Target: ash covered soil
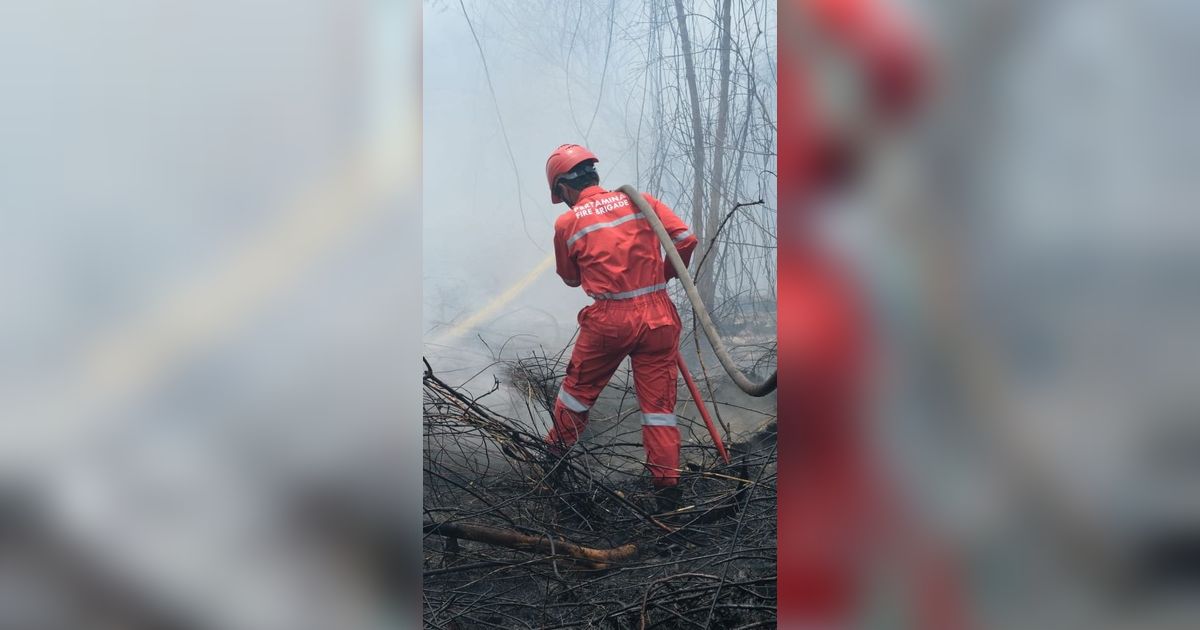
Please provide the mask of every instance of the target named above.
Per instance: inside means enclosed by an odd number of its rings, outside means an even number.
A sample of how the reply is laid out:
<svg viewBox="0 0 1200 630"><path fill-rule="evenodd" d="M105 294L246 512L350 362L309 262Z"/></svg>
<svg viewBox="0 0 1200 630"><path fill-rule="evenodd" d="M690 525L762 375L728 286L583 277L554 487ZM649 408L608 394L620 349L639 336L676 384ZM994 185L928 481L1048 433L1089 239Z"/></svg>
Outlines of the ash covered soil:
<svg viewBox="0 0 1200 630"><path fill-rule="evenodd" d="M550 456L542 442L566 359L530 349L511 360L496 362L492 387L468 390L442 378L431 363L424 377L424 617L427 628L570 628L772 627L775 622L776 466L774 397L750 400L717 375L709 362L708 378L695 369L703 397L713 395L732 462L722 462L682 382L677 410L682 441L679 509L661 513L644 470L636 399L627 367L619 370L593 409L585 436L562 458Z"/></svg>

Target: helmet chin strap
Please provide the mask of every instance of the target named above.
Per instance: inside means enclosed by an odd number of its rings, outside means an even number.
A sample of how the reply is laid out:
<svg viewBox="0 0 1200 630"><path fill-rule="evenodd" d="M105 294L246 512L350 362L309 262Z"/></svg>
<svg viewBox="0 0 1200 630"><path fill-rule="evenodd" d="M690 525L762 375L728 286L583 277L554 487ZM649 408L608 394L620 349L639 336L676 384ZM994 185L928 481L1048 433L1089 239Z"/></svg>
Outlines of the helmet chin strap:
<svg viewBox="0 0 1200 630"><path fill-rule="evenodd" d="M559 196L566 202L569 207L573 207L578 200L579 192L567 185L560 183L558 185L560 189Z"/></svg>

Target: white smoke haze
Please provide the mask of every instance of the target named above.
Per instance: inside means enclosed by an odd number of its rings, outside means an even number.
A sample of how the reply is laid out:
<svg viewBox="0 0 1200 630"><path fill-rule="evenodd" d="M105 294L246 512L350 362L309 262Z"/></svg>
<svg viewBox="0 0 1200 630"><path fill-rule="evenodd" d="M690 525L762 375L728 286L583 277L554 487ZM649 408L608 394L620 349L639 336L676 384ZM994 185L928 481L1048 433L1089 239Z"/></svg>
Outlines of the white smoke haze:
<svg viewBox="0 0 1200 630"><path fill-rule="evenodd" d="M651 70L660 54L674 54L674 40L655 43L650 25L657 22L657 37L667 38L674 19L667 4L622 1L607 3L513 2L429 2L424 13L424 154L423 168L425 349L438 371L469 376L482 369L502 345L509 353L541 347L556 353L573 338L578 310L592 301L581 290L566 287L549 266L509 301L500 297L552 254L553 222L567 206L551 204L543 167L550 152L561 143L582 143L598 155L601 185L613 190L626 182L659 197L691 224L690 180L675 177L691 168L683 136L673 132L686 126L685 109L656 120L654 107L676 108L679 93L655 95L654 90L679 90L678 76L667 87ZM771 111L754 115L774 119L774 12L762 3L737 3L741 44L761 84L755 92ZM748 201L766 199L759 220L774 232L774 179L772 135L768 153L747 158L734 190ZM710 37L712 23L696 18L694 40ZM491 305L488 315L463 328L462 323ZM493 380L485 374L476 385L490 387ZM696 7L700 15L711 15L712 6ZM773 275L762 282L773 296ZM742 121L731 115L731 130ZM766 253L773 269L774 249ZM666 169L653 161L669 161Z"/></svg>

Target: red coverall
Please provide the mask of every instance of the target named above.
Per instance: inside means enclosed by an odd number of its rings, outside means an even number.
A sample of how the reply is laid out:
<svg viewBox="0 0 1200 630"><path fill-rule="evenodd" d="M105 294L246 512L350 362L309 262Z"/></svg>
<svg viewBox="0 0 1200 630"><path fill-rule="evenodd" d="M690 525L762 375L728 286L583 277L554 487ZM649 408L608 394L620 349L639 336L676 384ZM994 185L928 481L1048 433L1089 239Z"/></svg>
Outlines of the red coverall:
<svg viewBox="0 0 1200 630"><path fill-rule="evenodd" d="M596 301L579 312L580 331L554 409L553 428L545 439L560 449L574 445L587 422L589 410L626 355L631 358L637 398L640 408L646 463L656 487L670 487L678 483L680 439L674 413L678 372L675 360L681 328L680 318L666 291L666 282L676 274L662 255L660 242L646 219L625 194L593 186L583 189L575 205L556 219L554 242L558 274L569 287L581 286ZM698 241L690 229L668 207L649 195L644 195L673 239L686 266Z"/></svg>

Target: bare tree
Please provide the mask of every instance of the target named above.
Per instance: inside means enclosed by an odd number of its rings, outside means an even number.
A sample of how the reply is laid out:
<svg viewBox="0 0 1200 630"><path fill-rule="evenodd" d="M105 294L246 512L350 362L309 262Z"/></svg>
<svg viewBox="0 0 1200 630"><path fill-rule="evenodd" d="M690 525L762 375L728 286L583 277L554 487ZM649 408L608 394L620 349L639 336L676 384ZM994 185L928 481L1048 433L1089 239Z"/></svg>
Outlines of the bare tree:
<svg viewBox="0 0 1200 630"><path fill-rule="evenodd" d="M703 242L704 236L703 174L705 169L705 157L698 90L693 51L684 8L681 0L674 0L679 37L686 73L688 92L690 101L691 139L692 143L691 160L694 171L692 190L692 223L698 239ZM706 296L702 290L702 296L711 302L711 289Z"/></svg>
<svg viewBox="0 0 1200 630"><path fill-rule="evenodd" d="M649 0L612 0L606 3L569 2L493 3L464 0L471 14L493 26L480 33L486 50L490 39L504 38L534 59L562 72L561 101L571 118L578 142L595 142L602 128L609 153L616 143L619 157L634 163L638 187L662 199L687 221L701 242L692 270L702 297L725 334L747 334L746 347L773 338L776 260L776 151L775 4L758 0L702 0L665 3ZM625 138L613 137L612 130L624 127ZM755 348L746 358L756 360L762 348Z"/></svg>

